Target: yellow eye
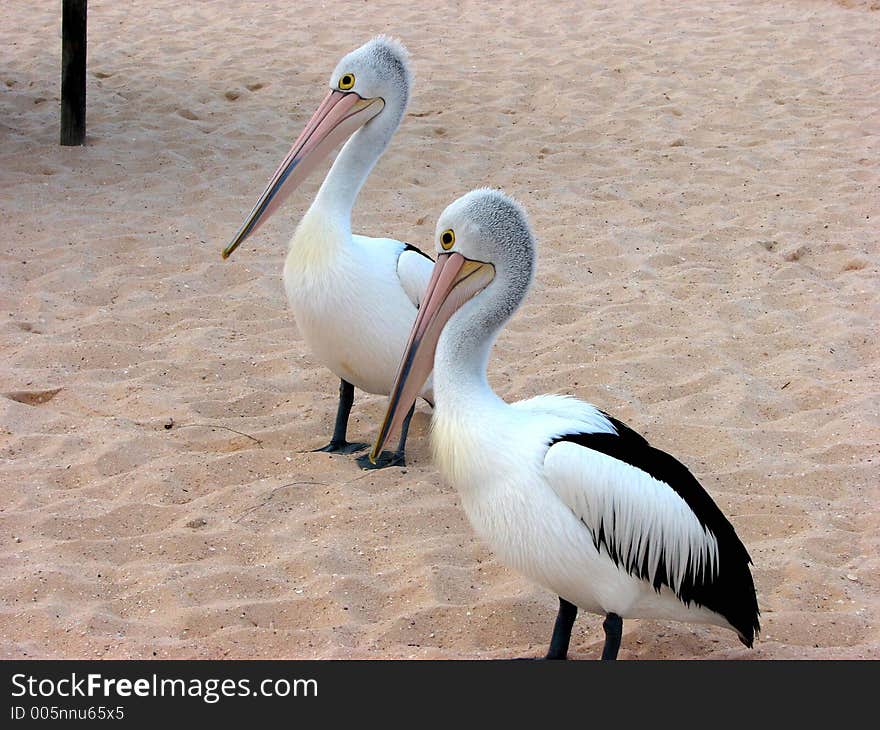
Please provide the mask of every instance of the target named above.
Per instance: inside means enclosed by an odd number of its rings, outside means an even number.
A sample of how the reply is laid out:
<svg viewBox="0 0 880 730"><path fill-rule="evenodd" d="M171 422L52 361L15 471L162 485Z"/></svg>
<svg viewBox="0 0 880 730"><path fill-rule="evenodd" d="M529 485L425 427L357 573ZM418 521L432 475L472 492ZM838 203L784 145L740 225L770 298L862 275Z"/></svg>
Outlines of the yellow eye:
<svg viewBox="0 0 880 730"><path fill-rule="evenodd" d="M355 83L355 78L354 74L350 73L345 73L340 77L338 84L338 89L345 91L352 89Z"/></svg>
<svg viewBox="0 0 880 730"><path fill-rule="evenodd" d="M448 229L442 233L440 237L440 241L441 245L444 250L449 250L453 245L455 241L455 235L453 229Z"/></svg>

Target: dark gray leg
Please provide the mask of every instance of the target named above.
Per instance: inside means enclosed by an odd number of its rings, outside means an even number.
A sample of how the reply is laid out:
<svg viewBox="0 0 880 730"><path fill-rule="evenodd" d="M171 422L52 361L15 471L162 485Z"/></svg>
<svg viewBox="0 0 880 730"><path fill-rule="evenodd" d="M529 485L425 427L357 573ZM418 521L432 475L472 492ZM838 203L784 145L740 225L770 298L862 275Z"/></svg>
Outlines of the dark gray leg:
<svg viewBox="0 0 880 730"><path fill-rule="evenodd" d="M379 469L391 466L397 466L402 467L406 466L405 459L405 447L409 426L415 410L415 404L413 404L402 424L401 433L396 452L390 452L384 451L377 457L376 464L372 464L369 460L368 454L356 458L357 463L364 469Z"/></svg>
<svg viewBox="0 0 880 730"><path fill-rule="evenodd" d="M329 444L313 451L350 454L365 449L369 445L365 443L347 443L346 438L348 421L354 398L354 386L346 381L341 380L339 390L339 401L333 435Z"/></svg>
<svg viewBox="0 0 880 730"><path fill-rule="evenodd" d="M606 637L601 658L603 660L616 660L621 641L623 623L621 617L613 613L609 613L606 617L603 623L603 627Z"/></svg>
<svg viewBox="0 0 880 730"><path fill-rule="evenodd" d="M559 608L549 648L545 660L566 660L572 629L578 610L576 606L559 596Z"/></svg>

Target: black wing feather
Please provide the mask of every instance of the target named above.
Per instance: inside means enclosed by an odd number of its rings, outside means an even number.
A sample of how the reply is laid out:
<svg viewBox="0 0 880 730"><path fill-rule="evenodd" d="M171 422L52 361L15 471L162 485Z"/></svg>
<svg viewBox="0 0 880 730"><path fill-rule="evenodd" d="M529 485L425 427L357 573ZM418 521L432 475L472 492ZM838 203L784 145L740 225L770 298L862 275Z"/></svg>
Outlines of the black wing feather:
<svg viewBox="0 0 880 730"><path fill-rule="evenodd" d="M600 452L639 469L672 488L687 504L703 527L715 536L718 546L718 564L715 576L696 575L690 569L676 594L685 604L696 603L724 616L739 633L744 644L751 647L756 633L760 628L757 598L750 568L751 558L729 521L686 466L667 453L653 447L639 434L620 421L603 412L618 433L572 433L555 438L550 444L566 441ZM625 565L612 540L607 537L604 523L591 533L597 549L602 546L614 562L631 574L645 580L650 578L647 561ZM664 562L661 558L651 585L658 591L663 584L672 589Z"/></svg>
<svg viewBox="0 0 880 730"><path fill-rule="evenodd" d="M430 256L420 249L409 243L403 242L405 247L403 252L410 251L417 253L424 257L433 263L435 262Z"/></svg>

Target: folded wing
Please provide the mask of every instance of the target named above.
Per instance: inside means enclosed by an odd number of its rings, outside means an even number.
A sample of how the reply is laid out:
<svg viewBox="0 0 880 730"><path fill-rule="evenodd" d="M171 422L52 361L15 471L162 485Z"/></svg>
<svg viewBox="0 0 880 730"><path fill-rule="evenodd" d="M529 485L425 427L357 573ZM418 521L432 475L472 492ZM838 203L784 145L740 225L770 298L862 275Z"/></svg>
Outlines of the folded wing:
<svg viewBox="0 0 880 730"><path fill-rule="evenodd" d="M742 640L750 646L758 624L758 610L748 553L725 516L687 468L670 455L655 448L620 421L606 416L616 432L584 432L565 434L553 439L544 459L546 479L556 493L589 530L596 549L603 550L624 571L651 584L656 591L668 586L685 604L695 602L723 615L740 633Z"/></svg>

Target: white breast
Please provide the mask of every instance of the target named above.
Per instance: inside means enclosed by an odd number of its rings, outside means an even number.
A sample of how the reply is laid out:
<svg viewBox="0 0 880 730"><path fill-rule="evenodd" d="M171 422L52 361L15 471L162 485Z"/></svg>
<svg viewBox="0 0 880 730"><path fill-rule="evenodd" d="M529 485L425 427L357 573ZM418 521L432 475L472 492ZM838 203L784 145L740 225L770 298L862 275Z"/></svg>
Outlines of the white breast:
<svg viewBox="0 0 880 730"><path fill-rule="evenodd" d="M468 518L478 535L488 543L501 562L539 583L573 599L574 582L570 571L597 552L583 529L543 481L541 470L542 440L529 438L531 428L522 428L514 412L502 417L492 409L460 418L453 412L443 410L441 401L435 414L432 429L434 459L445 479L456 487ZM578 590L579 605L584 609L597 608L595 599Z"/></svg>
<svg viewBox="0 0 880 730"><path fill-rule="evenodd" d="M397 259L405 244L387 239L376 239L354 236L343 247L339 241L340 232L320 217L307 215L298 228L285 263L284 284L290 305L304 339L318 361L339 377L367 392L384 395L388 394L417 312L416 308L401 285L396 271ZM431 384L430 380L421 393L431 398Z"/></svg>

